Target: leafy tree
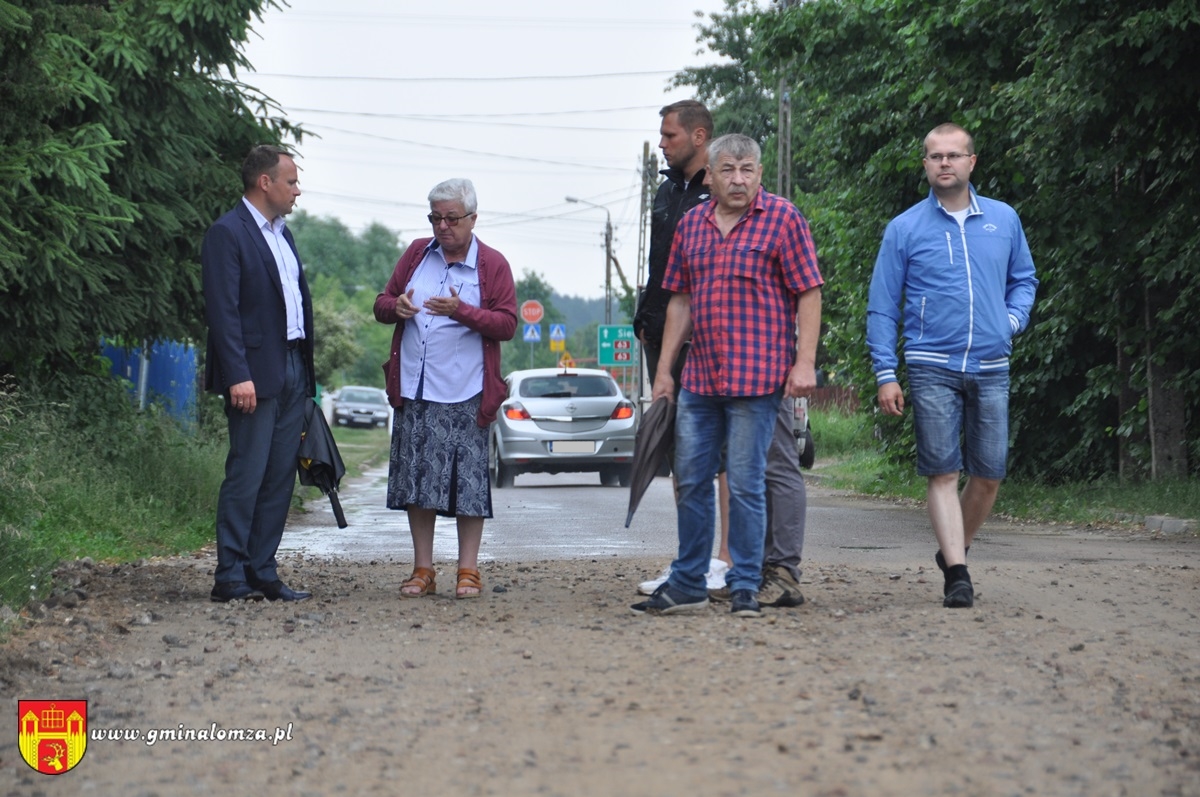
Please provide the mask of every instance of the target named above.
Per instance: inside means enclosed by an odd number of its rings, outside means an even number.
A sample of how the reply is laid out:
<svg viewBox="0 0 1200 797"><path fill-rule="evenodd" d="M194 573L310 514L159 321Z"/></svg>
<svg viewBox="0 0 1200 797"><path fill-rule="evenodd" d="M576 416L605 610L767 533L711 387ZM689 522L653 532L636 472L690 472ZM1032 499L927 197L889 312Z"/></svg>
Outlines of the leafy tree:
<svg viewBox="0 0 1200 797"><path fill-rule="evenodd" d="M240 161L253 144L301 135L287 120L269 116L275 108L267 98L224 74L248 66L240 49L251 23L272 0L156 0L103 4L57 0L24 0L20 7L0 0L0 320L0 369L24 376L85 369L102 336L124 340L200 338L203 323L198 258L203 231L241 194Z"/></svg>
<svg viewBox="0 0 1200 797"><path fill-rule="evenodd" d="M774 135L777 103L774 86L767 83L770 77L762 72L763 67L770 68L773 64L756 60L753 55L759 43L756 26L759 15L755 0L726 0L725 12L710 14L708 20L696 23L699 34L697 41L704 42L707 50L730 59L719 64L685 68L671 80L674 87L694 86L696 90L696 99L706 104L714 116L714 134L741 133L763 142ZM774 152L763 152L767 176L774 175Z"/></svg>
<svg viewBox="0 0 1200 797"><path fill-rule="evenodd" d="M1200 407L1200 338L1182 333L1197 323L1197 217L1200 213L1198 142L1197 29L1200 13L1194 3L1172 0L1095 4L1050 0L1017 3L815 0L757 12L731 0L727 12L701 28L711 48L734 57L737 64L681 72L709 98L765 97L781 80L792 91L794 200L811 220L827 284L825 369L873 398L874 384L863 343L866 290L880 236L887 220L925 195L919 139L940 121L956 121L974 133L980 157L973 179L981 192L1013 203L1023 217L1042 280L1034 327L1017 344L1013 372L1013 472L1057 480L1110 472L1117 467L1117 439L1123 439L1122 472L1179 473L1195 468L1200 438L1190 426ZM889 427L884 437L907 457L911 449L910 430Z"/></svg>
<svg viewBox="0 0 1200 797"><path fill-rule="evenodd" d="M363 355L363 349L356 340L356 332L360 322L353 313L337 309L333 300L328 296L313 301L313 317L315 339L314 356L314 369L318 384L327 385L334 381L338 373L347 366L357 362Z"/></svg>
<svg viewBox="0 0 1200 797"><path fill-rule="evenodd" d="M350 301L350 310L359 322L356 328L356 342L364 353L352 363L346 366L340 383L368 385L384 387L382 365L388 358L394 328L390 325L381 324L375 321L373 315L373 305L378 291L360 290Z"/></svg>
<svg viewBox="0 0 1200 797"><path fill-rule="evenodd" d="M300 209L288 221L292 229L309 275L329 275L337 279L343 292L350 297L362 289L374 296L384 288L404 248L400 243L398 233L377 222L357 236L337 219L326 217L314 217Z"/></svg>
<svg viewBox="0 0 1200 797"><path fill-rule="evenodd" d="M550 324L565 323L565 318L552 301L553 289L541 274L527 269L515 284L518 309L523 302L531 300L539 301L543 306L544 316L541 322L543 339L540 343L526 343L523 339L523 323L519 317L517 331L513 340L502 343L502 370L505 375L513 370L535 367L555 367L559 359L560 354L549 350L548 328Z"/></svg>
<svg viewBox="0 0 1200 797"><path fill-rule="evenodd" d="M637 290L629 283L624 274L615 255L612 260L616 266L620 285L613 287L613 297L615 301L618 319L614 319L614 323L632 323L632 319L636 311L637 301Z"/></svg>
<svg viewBox="0 0 1200 797"><path fill-rule="evenodd" d="M595 367L598 349L599 322L594 322L569 330L570 334L565 344L567 351L575 362L581 365L585 364L589 367Z"/></svg>
<svg viewBox="0 0 1200 797"><path fill-rule="evenodd" d="M333 323L332 333L336 336L327 341L317 318L316 354L326 362L326 370L319 369L319 381L328 385L359 384L383 387L381 364L387 358L393 327L377 323L373 316L373 304L377 294L383 290L404 250L397 233L376 222L357 236L337 219L316 217L298 210L289 221L308 275L316 309L325 304L325 319Z"/></svg>
<svg viewBox="0 0 1200 797"><path fill-rule="evenodd" d="M1039 16L1029 78L1006 88L1005 98L1012 103L1017 155L1034 187L1024 209L1040 221L1033 231L1047 290L1039 312L1043 321L1032 364L1046 372L1039 378L1024 372L1020 380L1031 396L1028 412L1032 426L1052 431L1056 443L1031 460L1039 467L1061 473L1110 469L1115 446L1122 475L1183 476L1200 464L1200 435L1194 425L1200 406L1200 338L1190 333L1200 321L1200 272L1194 267L1200 244L1200 160L1200 87L1193 78L1200 70L1200 8L1190 1L1129 2L1102 6L1047 0L1030 4Z"/></svg>

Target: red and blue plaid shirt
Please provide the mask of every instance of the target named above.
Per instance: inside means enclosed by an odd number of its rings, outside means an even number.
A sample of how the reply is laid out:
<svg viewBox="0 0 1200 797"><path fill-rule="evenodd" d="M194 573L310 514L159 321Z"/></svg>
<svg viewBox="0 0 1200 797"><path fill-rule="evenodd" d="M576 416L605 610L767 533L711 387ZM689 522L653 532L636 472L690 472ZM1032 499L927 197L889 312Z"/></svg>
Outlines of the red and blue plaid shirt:
<svg viewBox="0 0 1200 797"><path fill-rule="evenodd" d="M740 397L767 395L782 387L795 360L797 302L799 294L823 284L808 223L794 205L760 188L752 206L723 239L714 217L715 199L688 211L678 226L662 287L689 295L693 329L691 343L680 386L699 395Z"/></svg>

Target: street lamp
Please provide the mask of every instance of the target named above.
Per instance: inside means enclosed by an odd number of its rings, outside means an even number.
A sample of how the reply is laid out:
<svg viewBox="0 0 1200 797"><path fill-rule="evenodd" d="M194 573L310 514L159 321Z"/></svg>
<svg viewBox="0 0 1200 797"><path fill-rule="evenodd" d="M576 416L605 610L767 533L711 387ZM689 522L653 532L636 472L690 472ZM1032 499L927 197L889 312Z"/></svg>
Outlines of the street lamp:
<svg viewBox="0 0 1200 797"><path fill-rule="evenodd" d="M612 230L611 215L607 207L576 197L568 196L564 199L570 203L578 203L603 210L606 214L605 241L605 255L606 259L605 278L605 325L611 324L612 290L611 276L612 270Z"/></svg>

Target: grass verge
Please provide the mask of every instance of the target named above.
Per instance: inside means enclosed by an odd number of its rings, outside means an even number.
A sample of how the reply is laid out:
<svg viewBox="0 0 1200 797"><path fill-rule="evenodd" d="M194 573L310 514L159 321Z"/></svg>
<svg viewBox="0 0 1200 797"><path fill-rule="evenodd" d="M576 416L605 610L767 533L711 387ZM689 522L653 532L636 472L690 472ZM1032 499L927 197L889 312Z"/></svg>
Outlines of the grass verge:
<svg viewBox="0 0 1200 797"><path fill-rule="evenodd" d="M22 394L8 385L0 386L0 604L17 607L46 590L52 570L61 560L79 558L125 561L142 557L194 550L211 540L216 497L223 470L225 447L223 439L186 435L169 419L154 412L135 413L123 389L111 379L112 387L87 392L88 400L73 405Z"/></svg>
<svg viewBox="0 0 1200 797"><path fill-rule="evenodd" d="M60 561L86 557L99 561L125 561L197 550L213 542L217 498L228 448L223 420L217 412L215 426L189 435L157 411L135 412L121 384L107 377L89 385L85 396L74 403L59 402L19 391L10 384L0 383L0 605L17 608L49 591L52 572ZM334 433L350 479L387 460L390 442L387 430L336 429ZM296 504L324 499L316 488L304 487L296 491Z"/></svg>
<svg viewBox="0 0 1200 797"><path fill-rule="evenodd" d="M1200 519L1200 483L1196 479L1122 484L1114 478L1079 484L1051 485L1027 481L1007 480L1001 489L993 512L1016 519L1043 522L1101 525L1138 521L1148 515L1166 515L1181 518ZM867 414L812 410L811 420L818 470L815 476L825 486L863 494L924 501L926 480L916 474L915 463L893 464L881 453L875 439L873 419Z"/></svg>
<svg viewBox="0 0 1200 797"><path fill-rule="evenodd" d="M385 429L362 429L337 426L332 429L336 443L346 469L346 474L342 481L361 476L367 471L386 463L390 455L390 432ZM298 486L296 492L297 500L302 508L305 504L314 503L324 499L319 489L314 487Z"/></svg>

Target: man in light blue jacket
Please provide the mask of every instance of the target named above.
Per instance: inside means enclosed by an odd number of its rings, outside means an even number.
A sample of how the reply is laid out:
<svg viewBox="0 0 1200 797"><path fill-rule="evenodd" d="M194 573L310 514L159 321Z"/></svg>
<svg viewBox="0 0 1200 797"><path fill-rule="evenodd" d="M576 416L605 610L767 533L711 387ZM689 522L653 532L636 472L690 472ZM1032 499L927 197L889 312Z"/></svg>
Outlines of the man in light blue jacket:
<svg viewBox="0 0 1200 797"><path fill-rule="evenodd" d="M1027 327L1038 281L1021 222L1014 210L1002 202L978 196L969 180L977 160L971 135L957 124L942 124L925 136L923 164L932 189L928 198L893 219L887 227L873 273L868 302L867 341L877 381L879 406L886 414L902 416L906 400L898 379L898 325L903 322L903 346L916 432L918 473L927 477L928 512L940 547L935 559L945 575L944 607L971 608L975 593L966 565L966 552L993 505L1007 468L1009 363L1013 337ZM965 469L969 478L959 495L959 475Z"/></svg>

